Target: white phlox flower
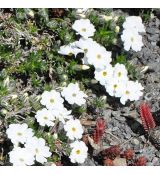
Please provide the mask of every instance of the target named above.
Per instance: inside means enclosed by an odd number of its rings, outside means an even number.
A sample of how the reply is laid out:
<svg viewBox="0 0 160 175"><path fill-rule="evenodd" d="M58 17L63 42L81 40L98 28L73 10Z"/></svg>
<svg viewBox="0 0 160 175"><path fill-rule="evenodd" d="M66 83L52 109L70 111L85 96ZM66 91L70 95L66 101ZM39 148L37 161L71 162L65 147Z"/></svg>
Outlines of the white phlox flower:
<svg viewBox="0 0 160 175"><path fill-rule="evenodd" d="M60 121L64 124L66 120L68 120L74 117L71 115L71 109L70 111L68 110L64 107L63 108L57 109L52 110L52 114L54 115L56 119Z"/></svg>
<svg viewBox="0 0 160 175"><path fill-rule="evenodd" d="M128 81L125 86L122 92L122 97L121 95L120 101L124 106L125 104L128 100L132 101L137 100L144 94L142 92L143 88L140 83L131 81Z"/></svg>
<svg viewBox="0 0 160 175"><path fill-rule="evenodd" d="M95 27L91 23L89 19L79 19L81 20L76 20L72 26L72 27L77 33L78 34L85 38L91 37L93 36L95 31Z"/></svg>
<svg viewBox="0 0 160 175"><path fill-rule="evenodd" d="M20 143L24 144L28 138L30 138L34 135L32 129L28 128L28 125L24 123L25 124L10 124L9 127L6 132L9 139L11 139L11 142L16 145L18 145L18 143Z"/></svg>
<svg viewBox="0 0 160 175"><path fill-rule="evenodd" d="M72 163L80 163L80 164L85 162L85 160L87 157L88 148L87 147L84 142L80 141L76 141L70 144L70 145L72 149L72 150L69 157Z"/></svg>
<svg viewBox="0 0 160 175"><path fill-rule="evenodd" d="M124 43L124 48L127 52L128 50L129 52L130 48L135 51L136 51L136 52L141 50L143 45L142 38L142 36L138 34L136 30L134 29L126 29L124 30L123 31L123 32L121 36L121 38Z"/></svg>
<svg viewBox="0 0 160 175"><path fill-rule="evenodd" d="M82 38L80 38L78 42L77 40L75 43L76 46L82 50L83 50L83 51L85 54L89 51L87 50L92 50L93 47L97 45L98 46L99 45L95 40L94 42L92 38L86 38L88 39Z"/></svg>
<svg viewBox="0 0 160 175"><path fill-rule="evenodd" d="M61 95L66 99L64 100L68 101L68 103L72 104L76 104L80 106L84 104L85 104L86 100L84 98L88 97L87 96L84 92L80 90L78 83L71 83L66 87L64 87L62 93L61 91Z"/></svg>
<svg viewBox="0 0 160 175"><path fill-rule="evenodd" d="M81 121L77 119L73 120L75 119L71 119L65 123L64 128L64 130L68 133L66 134L69 138L69 139L73 140L76 139L80 139L82 138L83 130L82 126L80 122Z"/></svg>
<svg viewBox="0 0 160 175"><path fill-rule="evenodd" d="M111 64L108 64L108 65L103 68L105 69L95 69L94 75L95 73L95 79L100 82L101 85L105 85L109 80L110 82L113 76L113 68Z"/></svg>
<svg viewBox="0 0 160 175"><path fill-rule="evenodd" d="M89 63L88 62L88 58L86 56L87 53L90 49L92 51L94 47L98 46L99 44L96 42L92 40L94 39L90 38L84 39L85 38L80 38L80 40L75 42L75 45L79 48L83 50L84 56L82 59L83 64L88 65Z"/></svg>
<svg viewBox="0 0 160 175"><path fill-rule="evenodd" d="M37 122L42 126L46 126L44 125L50 126L54 126L54 122L53 122L55 119L54 115L52 114L51 110L49 110L45 108L42 109L37 111L35 117L37 120Z"/></svg>
<svg viewBox="0 0 160 175"><path fill-rule="evenodd" d="M76 47L75 43L71 43L68 45L61 46L59 51L58 52L59 54L64 55L72 56L73 55L76 57L78 53L82 53L84 51Z"/></svg>
<svg viewBox="0 0 160 175"><path fill-rule="evenodd" d="M123 24L123 28L126 29L134 29L138 32L145 32L145 28L142 22L142 21L141 17L137 16L128 16L130 17L126 17L125 22Z"/></svg>
<svg viewBox="0 0 160 175"><path fill-rule="evenodd" d="M48 150L51 149L47 146L44 145L46 144L44 139L42 138L33 137L30 139L28 139L25 145L26 148L35 156L35 160L38 162L42 163L42 164L46 162L47 162L47 158L51 156L52 153Z"/></svg>
<svg viewBox="0 0 160 175"><path fill-rule="evenodd" d="M63 107L63 104L64 100L60 95L60 93L54 90L49 91L51 92L47 91L44 91L41 97L40 103L45 106L46 106L47 109L51 109Z"/></svg>
<svg viewBox="0 0 160 175"><path fill-rule="evenodd" d="M113 74L114 78L118 79L120 81L128 81L128 74L127 76L128 73L126 68L124 64L121 64L117 63L114 67L114 73Z"/></svg>
<svg viewBox="0 0 160 175"><path fill-rule="evenodd" d="M106 90L110 96L121 97L123 89L124 89L124 82L120 81L116 78L112 78L112 80L107 82L105 86Z"/></svg>
<svg viewBox="0 0 160 175"><path fill-rule="evenodd" d="M111 52L107 51L106 50L103 46L99 45L97 45L94 47L93 45L92 49L88 50L87 54L86 52L86 56L88 59L88 63L92 65L94 65L95 68L99 68L102 69L109 64L112 60L111 56Z"/></svg>
<svg viewBox="0 0 160 175"><path fill-rule="evenodd" d="M27 165L29 166L34 164L34 156L28 149L24 148L17 147L15 148L10 152L9 153L9 157L10 161L13 165L14 166L27 166Z"/></svg>

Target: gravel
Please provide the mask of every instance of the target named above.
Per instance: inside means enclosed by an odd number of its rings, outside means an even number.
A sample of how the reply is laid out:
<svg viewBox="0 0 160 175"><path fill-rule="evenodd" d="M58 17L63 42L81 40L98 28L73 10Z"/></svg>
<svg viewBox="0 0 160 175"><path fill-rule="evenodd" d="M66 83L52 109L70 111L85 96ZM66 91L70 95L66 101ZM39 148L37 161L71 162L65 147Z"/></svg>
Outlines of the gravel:
<svg viewBox="0 0 160 175"><path fill-rule="evenodd" d="M119 144L118 140L114 138L117 137L122 145L123 150L129 148L133 148L136 153L136 156L145 156L147 159L147 165L150 166L156 165L160 165L160 153L148 140L145 135L139 116L138 108L140 103L143 101L147 101L150 105L154 116L158 112L160 108L160 43L160 27L160 19L156 18L158 17L154 15L146 25L146 34L143 35L144 41L144 46L140 52L135 53L131 51L131 59L133 63L140 68L143 66L149 66L148 70L142 75L140 81L144 87L144 95L140 101L135 102L132 104L127 104L125 107L115 108L111 105L113 108L113 110L104 110L103 112L104 116L103 116L107 124L106 130L110 132L113 136L109 134L104 135L106 143L110 146L114 145ZM127 144L122 144L125 143Z"/></svg>

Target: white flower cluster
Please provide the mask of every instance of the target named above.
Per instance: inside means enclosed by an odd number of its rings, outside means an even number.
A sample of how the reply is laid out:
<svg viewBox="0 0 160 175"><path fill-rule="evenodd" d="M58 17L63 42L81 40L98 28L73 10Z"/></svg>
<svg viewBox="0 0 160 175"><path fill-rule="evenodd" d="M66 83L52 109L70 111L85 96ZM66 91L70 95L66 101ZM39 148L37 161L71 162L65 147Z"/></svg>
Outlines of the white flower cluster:
<svg viewBox="0 0 160 175"><path fill-rule="evenodd" d="M124 23L123 24L123 28L124 28L123 32L121 36L121 38L124 43L124 49L127 51L129 51L131 47L132 49L132 50L136 51L136 52L141 50L142 46L143 46L142 37L139 33L144 32L145 32L145 28L142 22L142 21L141 17L137 16L128 16L130 17L126 17L126 19Z"/></svg>
<svg viewBox="0 0 160 175"><path fill-rule="evenodd" d="M84 93L84 92L80 90L78 83L71 83L66 87L64 87L61 93L58 92L54 90L44 92L41 97L41 104L47 107L37 111L35 117L41 126L54 126L54 124L56 120L61 121L64 125L64 129L68 138L74 142L70 144L72 149L71 153L70 158L73 163L77 162L78 163L83 163L85 160L87 156L87 147L84 143L84 142L77 140L82 138L83 130L82 126L79 120L74 118L71 114L71 111L67 110L64 106L63 104L64 100L61 96L61 95L71 104L75 104L80 105L85 104L86 100L84 98L88 96ZM78 146L81 145L80 147Z"/></svg>
<svg viewBox="0 0 160 175"><path fill-rule="evenodd" d="M43 164L43 163L47 162L47 158L51 156L51 152L49 151L49 147L44 145L46 144L44 139L35 137L32 129L27 127L29 126L28 125L24 123L25 124L10 124L9 127L6 132L8 136L8 137L14 145L13 151L9 152L10 162L15 166L21 166L32 165L36 162L35 161L39 162ZM20 147L20 144L23 144L23 147Z"/></svg>
<svg viewBox="0 0 160 175"><path fill-rule="evenodd" d="M110 64L105 67L102 69L95 69L95 79L99 81L101 85L105 86L106 90L109 94L111 96L119 97L120 99L120 101L124 106L127 101L128 100L132 101L137 100L143 95L142 91L143 89L142 85L136 81L137 82L131 81L129 80L127 74L128 74L126 69L124 65L122 64L117 63L113 68L111 64Z"/></svg>
<svg viewBox="0 0 160 175"><path fill-rule="evenodd" d="M112 96L118 97L120 98L120 102L124 105L128 99L132 101L137 100L144 94L142 92L143 88L140 83L131 81L129 81L127 71L124 65L118 63L113 67L111 64L112 59L111 56L111 52L106 50L106 49L91 38L88 38L94 35L95 29L88 19L81 19L74 22L72 27L76 32L82 36L79 40L74 42L69 45L60 47L59 53L65 55L69 55L74 54L76 57L79 48L79 52L84 53L84 57L82 59L83 64L88 65L93 65L95 68L95 79L99 81L101 85L105 86L107 92ZM125 29L123 32L122 38L124 38L125 44L125 49L132 47L132 49L137 50L143 45L142 41L142 37L137 32L145 32L144 26L140 17L128 17L123 25ZM67 98L67 93L73 89L69 87L67 92L66 90L66 97L72 105L72 98ZM69 51L65 53L64 47L67 47ZM74 50L72 46L74 45ZM136 32L137 34L133 34ZM133 39L131 43L130 41ZM129 32L129 34L126 33Z"/></svg>

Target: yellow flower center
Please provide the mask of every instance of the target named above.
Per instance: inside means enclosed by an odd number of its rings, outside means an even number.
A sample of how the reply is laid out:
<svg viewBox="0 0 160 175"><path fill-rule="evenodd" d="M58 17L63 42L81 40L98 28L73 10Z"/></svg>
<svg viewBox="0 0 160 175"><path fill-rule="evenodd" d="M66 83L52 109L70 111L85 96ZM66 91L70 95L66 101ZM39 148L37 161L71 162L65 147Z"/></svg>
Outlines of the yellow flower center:
<svg viewBox="0 0 160 175"><path fill-rule="evenodd" d="M129 95L130 92L128 91L124 92L127 94L125 95Z"/></svg>
<svg viewBox="0 0 160 175"><path fill-rule="evenodd" d="M74 54L71 52L67 54L69 55L67 56L72 56Z"/></svg>
<svg viewBox="0 0 160 175"><path fill-rule="evenodd" d="M17 134L18 136L22 136L22 133L18 132Z"/></svg>
<svg viewBox="0 0 160 175"><path fill-rule="evenodd" d="M132 36L131 38L131 42L134 42L134 38Z"/></svg>
<svg viewBox="0 0 160 175"><path fill-rule="evenodd" d="M107 72L105 72L107 71L103 72L103 76L107 76Z"/></svg>
<svg viewBox="0 0 160 175"><path fill-rule="evenodd" d="M97 59L101 59L101 55L99 54L97 54Z"/></svg>
<svg viewBox="0 0 160 175"><path fill-rule="evenodd" d="M85 50L84 48L84 53L87 53L88 51L87 47Z"/></svg>
<svg viewBox="0 0 160 175"><path fill-rule="evenodd" d="M18 159L22 162L24 162L24 159L22 158Z"/></svg>
<svg viewBox="0 0 160 175"><path fill-rule="evenodd" d="M39 152L39 151L36 147L35 151L37 155Z"/></svg>
<svg viewBox="0 0 160 175"><path fill-rule="evenodd" d="M78 150L77 149L76 154L80 154L80 150Z"/></svg>
<svg viewBox="0 0 160 175"><path fill-rule="evenodd" d="M76 94L74 93L71 95L74 97L76 97Z"/></svg>
<svg viewBox="0 0 160 175"><path fill-rule="evenodd" d="M75 132L76 130L76 128L74 127L72 127L72 131Z"/></svg>
<svg viewBox="0 0 160 175"><path fill-rule="evenodd" d="M113 88L114 87L115 90L118 86L117 85L117 84L114 84Z"/></svg>
<svg viewBox="0 0 160 175"><path fill-rule="evenodd" d="M82 28L81 30L82 32L86 32L86 28Z"/></svg>
<svg viewBox="0 0 160 175"><path fill-rule="evenodd" d="M55 101L52 97L50 100L50 103L54 103Z"/></svg>
<svg viewBox="0 0 160 175"><path fill-rule="evenodd" d="M46 116L43 117L45 121L46 120L49 118Z"/></svg>
<svg viewBox="0 0 160 175"><path fill-rule="evenodd" d="M121 77L122 73L120 72L118 72L118 77Z"/></svg>

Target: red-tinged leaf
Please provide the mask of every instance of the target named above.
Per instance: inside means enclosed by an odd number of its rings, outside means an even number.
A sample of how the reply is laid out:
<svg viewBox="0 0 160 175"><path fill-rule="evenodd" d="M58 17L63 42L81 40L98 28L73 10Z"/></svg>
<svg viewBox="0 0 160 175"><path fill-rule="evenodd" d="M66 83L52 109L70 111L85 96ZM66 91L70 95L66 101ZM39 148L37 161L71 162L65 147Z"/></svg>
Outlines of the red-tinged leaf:
<svg viewBox="0 0 160 175"><path fill-rule="evenodd" d="M102 153L102 157L103 156L107 159L108 158L112 160L113 160L118 156L120 156L121 150L119 145L115 145L113 146L112 146L102 151L101 155Z"/></svg>
<svg viewBox="0 0 160 175"><path fill-rule="evenodd" d="M105 159L103 162L105 167L106 166L113 166L113 160L106 158L108 159Z"/></svg>
<svg viewBox="0 0 160 175"><path fill-rule="evenodd" d="M134 165L137 166L146 166L147 160L144 156L139 157L135 162Z"/></svg>
<svg viewBox="0 0 160 175"><path fill-rule="evenodd" d="M155 128L156 126L155 122L153 117L149 106L145 103L144 103L140 105L140 114L143 126L145 131L147 132L151 129Z"/></svg>
<svg viewBox="0 0 160 175"><path fill-rule="evenodd" d="M130 148L131 149L128 149L125 151L124 152L122 155L123 158L126 158L126 160L132 160L135 154L134 150Z"/></svg>
<svg viewBox="0 0 160 175"><path fill-rule="evenodd" d="M105 131L105 121L103 119L99 118L98 118L96 123L96 127L93 134L93 139L96 144L98 144L102 137Z"/></svg>

